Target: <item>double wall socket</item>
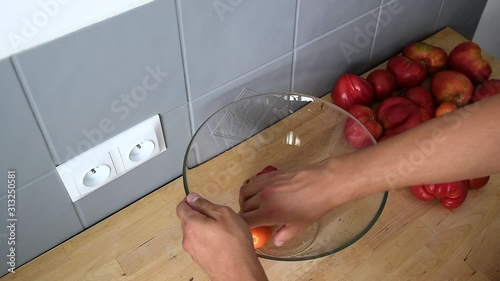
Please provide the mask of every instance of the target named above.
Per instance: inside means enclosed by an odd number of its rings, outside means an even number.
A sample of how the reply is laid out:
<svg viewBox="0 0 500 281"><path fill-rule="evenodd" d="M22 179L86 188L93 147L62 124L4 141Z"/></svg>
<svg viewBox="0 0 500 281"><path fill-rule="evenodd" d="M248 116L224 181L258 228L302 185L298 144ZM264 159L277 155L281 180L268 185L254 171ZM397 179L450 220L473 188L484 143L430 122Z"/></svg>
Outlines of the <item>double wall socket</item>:
<svg viewBox="0 0 500 281"><path fill-rule="evenodd" d="M161 125L159 116L157 115L149 119L108 140L62 164L56 168L73 202L74 202L107 183L113 180L166 150L166 146Z"/></svg>

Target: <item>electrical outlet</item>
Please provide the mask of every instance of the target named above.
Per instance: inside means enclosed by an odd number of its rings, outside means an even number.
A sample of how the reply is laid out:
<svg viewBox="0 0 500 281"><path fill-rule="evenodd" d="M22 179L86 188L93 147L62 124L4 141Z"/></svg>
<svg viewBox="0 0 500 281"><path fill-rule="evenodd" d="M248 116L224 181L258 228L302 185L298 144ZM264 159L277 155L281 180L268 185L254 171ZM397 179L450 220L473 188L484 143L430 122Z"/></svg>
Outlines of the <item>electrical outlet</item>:
<svg viewBox="0 0 500 281"><path fill-rule="evenodd" d="M147 122L139 126L124 133L122 141L118 144L117 148L124 167L127 170L134 168L142 163L158 154L165 146L163 135L158 136L156 132L161 132L161 127L156 128L154 122Z"/></svg>
<svg viewBox="0 0 500 281"><path fill-rule="evenodd" d="M166 150L166 146L161 125L159 115L155 116L133 127L64 163L58 166L57 170L73 202L94 191L109 182L113 180Z"/></svg>
<svg viewBox="0 0 500 281"><path fill-rule="evenodd" d="M100 187L117 176L117 173L114 165L109 153L104 153L95 158L89 157L82 158L83 160L81 164L70 173L72 177L80 194L87 194Z"/></svg>

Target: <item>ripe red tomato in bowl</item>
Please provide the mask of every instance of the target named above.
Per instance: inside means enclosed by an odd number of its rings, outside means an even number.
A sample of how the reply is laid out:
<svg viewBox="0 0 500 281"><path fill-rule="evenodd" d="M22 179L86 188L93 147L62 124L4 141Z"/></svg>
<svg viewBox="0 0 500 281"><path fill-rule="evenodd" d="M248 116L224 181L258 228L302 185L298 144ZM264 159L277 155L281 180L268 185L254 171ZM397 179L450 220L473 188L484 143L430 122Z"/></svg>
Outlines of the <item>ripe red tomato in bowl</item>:
<svg viewBox="0 0 500 281"><path fill-rule="evenodd" d="M265 245L272 235L272 230L271 226L260 226L262 227L258 227L251 229L251 231L253 242L254 248L259 248Z"/></svg>

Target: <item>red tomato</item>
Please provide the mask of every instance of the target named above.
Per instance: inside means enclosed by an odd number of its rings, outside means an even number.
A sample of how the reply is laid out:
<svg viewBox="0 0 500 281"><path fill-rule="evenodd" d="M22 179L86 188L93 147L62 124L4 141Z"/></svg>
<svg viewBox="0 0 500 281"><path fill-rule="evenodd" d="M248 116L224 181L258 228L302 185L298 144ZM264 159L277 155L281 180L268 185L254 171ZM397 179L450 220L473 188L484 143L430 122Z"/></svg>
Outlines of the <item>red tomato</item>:
<svg viewBox="0 0 500 281"><path fill-rule="evenodd" d="M435 184L420 185L412 186L411 190L416 197L424 201L429 201L434 198L438 198L441 202L442 206L448 209L453 209L459 207L465 200L467 196L469 187L468 189L469 184L467 180L463 180L463 181Z"/></svg>
<svg viewBox="0 0 500 281"><path fill-rule="evenodd" d="M469 179L469 189L479 189L485 186L488 182L490 178L490 176L485 177L479 178Z"/></svg>
<svg viewBox="0 0 500 281"><path fill-rule="evenodd" d="M374 95L372 87L369 82L364 79L363 78L353 74L343 74L337 81L332 90L331 95L332 102L343 109L346 110L351 106L355 104L367 105L368 106L372 103L374 99Z"/></svg>
<svg viewBox="0 0 500 281"><path fill-rule="evenodd" d="M416 42L408 45L404 48L402 54L406 57L415 60L420 61L424 65L426 69L428 74L433 74L441 70L445 67L447 60L447 56L446 52L442 48L433 46L426 43L420 42Z"/></svg>
<svg viewBox="0 0 500 281"><path fill-rule="evenodd" d="M259 248L265 245L272 235L272 228L269 226L262 226L251 229L251 231L254 248Z"/></svg>
<svg viewBox="0 0 500 281"><path fill-rule="evenodd" d="M403 132L420 124L434 117L434 105L431 94L423 87L417 86L419 87L413 87L407 90L400 96L391 97L384 100L379 106L376 111L377 121L384 127L384 137L379 141L382 141Z"/></svg>
<svg viewBox="0 0 500 281"><path fill-rule="evenodd" d="M356 119L360 121L363 126L370 132L373 137L377 140L382 136L383 130L382 126L375 119L375 114L372 109L366 106L360 105L354 105L349 108L348 112L353 115ZM354 147L359 148L365 147L373 144L373 141L363 128L363 127L356 122L352 118L347 118L344 127L344 132L347 142Z"/></svg>
<svg viewBox="0 0 500 281"><path fill-rule="evenodd" d="M257 176L271 172L278 170L277 168L271 165L267 166L260 172L255 175Z"/></svg>
<svg viewBox="0 0 500 281"><path fill-rule="evenodd" d="M387 70L379 69L375 70L368 75L367 80L371 85L373 89L375 97L377 100L381 101L391 96L394 92L396 88L396 81L394 75Z"/></svg>
<svg viewBox="0 0 500 281"><path fill-rule="evenodd" d="M449 102L445 102L441 104L437 107L437 108L435 113L436 117L441 116L445 114L453 111L457 109L457 108L453 103Z"/></svg>
<svg viewBox="0 0 500 281"><path fill-rule="evenodd" d="M473 95L472 100L475 102L497 94L500 94L500 80L496 79L492 79L485 82L481 85L479 85Z"/></svg>
<svg viewBox="0 0 500 281"><path fill-rule="evenodd" d="M474 90L472 82L463 74L457 71L446 70L436 73L433 77L431 83L431 88L433 96L437 103L450 102L454 104L458 107L464 106L468 103L472 96Z"/></svg>
<svg viewBox="0 0 500 281"><path fill-rule="evenodd" d="M482 57L481 49L479 45L473 42L464 42L455 47L450 53L448 61L448 67L449 69L458 71L466 75L470 79L472 83L477 84L481 83L489 79L492 73L492 68L488 61Z"/></svg>
<svg viewBox="0 0 500 281"><path fill-rule="evenodd" d="M397 86L399 88L408 88L420 85L425 79L427 74L424 66L419 62L399 55L394 57L393 57L388 61L387 68L395 77Z"/></svg>

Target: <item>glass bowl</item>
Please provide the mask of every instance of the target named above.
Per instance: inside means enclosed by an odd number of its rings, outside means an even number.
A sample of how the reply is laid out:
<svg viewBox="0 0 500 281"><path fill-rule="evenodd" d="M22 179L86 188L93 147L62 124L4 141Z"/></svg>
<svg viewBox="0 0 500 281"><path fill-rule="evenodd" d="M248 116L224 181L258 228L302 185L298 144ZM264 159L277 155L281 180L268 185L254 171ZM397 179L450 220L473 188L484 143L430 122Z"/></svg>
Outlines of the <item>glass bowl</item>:
<svg viewBox="0 0 500 281"><path fill-rule="evenodd" d="M184 161L183 180L186 194L195 192L217 204L230 206L235 212L239 211L238 195L241 186L265 167L271 165L281 170L304 164L321 162L331 157L336 157L359 149L349 144L344 134L344 125L347 119L356 120L350 114L331 103L315 97L294 93L274 93L252 96L238 100L222 108L207 119L197 130L188 146ZM259 257L276 260L292 261L313 259L329 255L347 247L362 237L374 224L383 210L387 197L387 192L369 196L341 205L333 210L308 229L280 247L275 247L271 238L263 247L256 250ZM360 130L372 144L377 143L364 127Z"/></svg>

